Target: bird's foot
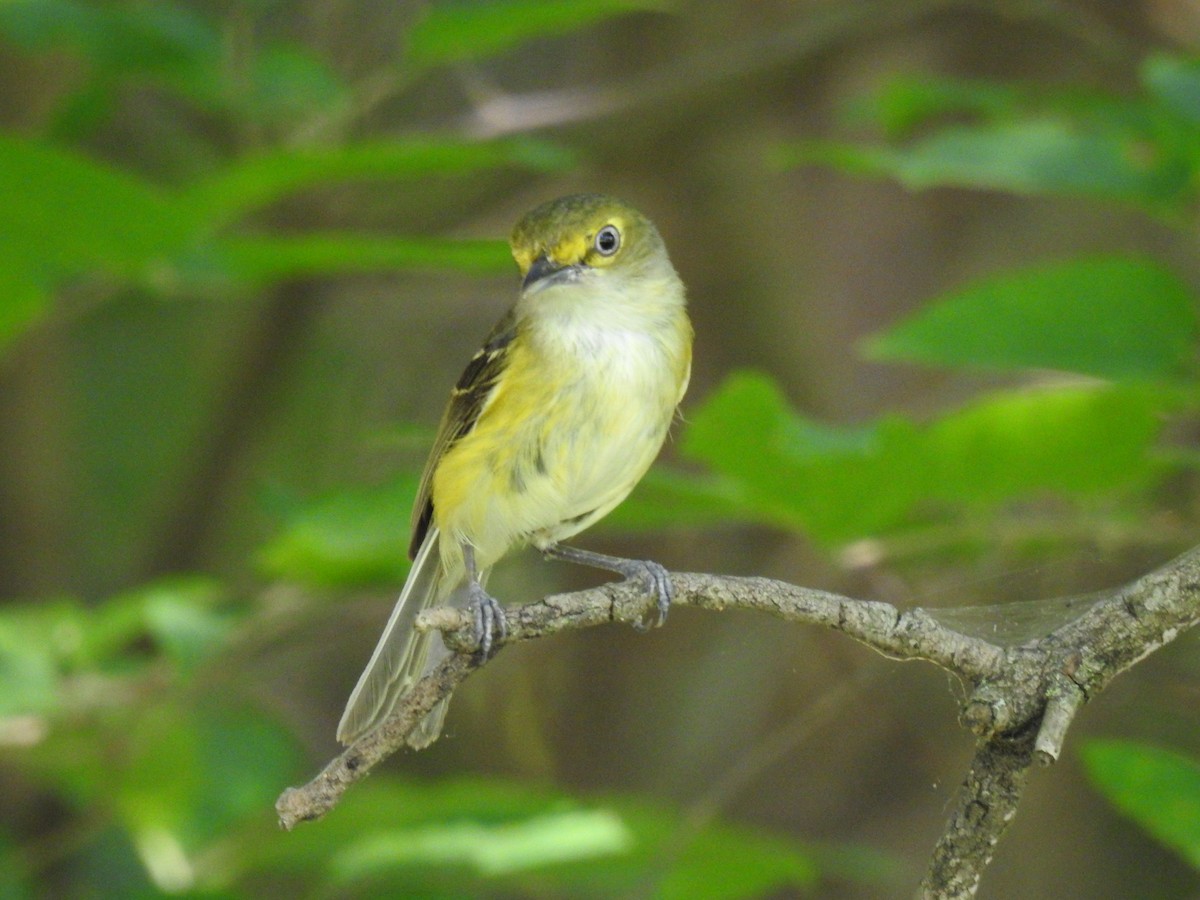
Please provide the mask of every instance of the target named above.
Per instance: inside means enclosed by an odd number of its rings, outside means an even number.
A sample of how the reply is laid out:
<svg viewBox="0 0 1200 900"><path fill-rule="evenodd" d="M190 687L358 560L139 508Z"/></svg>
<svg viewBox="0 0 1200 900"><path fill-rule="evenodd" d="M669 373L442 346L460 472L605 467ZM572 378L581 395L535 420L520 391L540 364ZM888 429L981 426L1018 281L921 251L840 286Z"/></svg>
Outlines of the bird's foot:
<svg viewBox="0 0 1200 900"><path fill-rule="evenodd" d="M673 583L667 569L660 564L649 560L637 560L622 558L566 546L558 543L549 543L540 549L549 557L618 573L627 581L638 582L656 602L656 609L634 624L636 630L643 631L662 625L665 621L675 592Z"/></svg>
<svg viewBox="0 0 1200 900"><path fill-rule="evenodd" d="M626 560L619 570L626 580L640 582L648 594L656 600L656 608L633 625L635 629L643 632L665 623L675 591L670 575L666 568L657 562L646 560Z"/></svg>
<svg viewBox="0 0 1200 900"><path fill-rule="evenodd" d="M507 617L500 603L493 597L478 583L472 583L469 588L468 609L472 616L474 638L477 646L484 659L490 657L496 643L506 637L508 632Z"/></svg>

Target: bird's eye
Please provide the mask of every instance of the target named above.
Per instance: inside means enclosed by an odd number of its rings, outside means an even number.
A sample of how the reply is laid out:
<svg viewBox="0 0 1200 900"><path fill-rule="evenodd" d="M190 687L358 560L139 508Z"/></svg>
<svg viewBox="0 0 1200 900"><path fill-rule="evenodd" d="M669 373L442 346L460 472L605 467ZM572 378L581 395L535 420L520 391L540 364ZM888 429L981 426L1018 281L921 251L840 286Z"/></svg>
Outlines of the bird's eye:
<svg viewBox="0 0 1200 900"><path fill-rule="evenodd" d="M606 257L611 256L616 253L620 246L621 240L620 232L614 225L607 225L597 232L594 242L594 247L599 254Z"/></svg>

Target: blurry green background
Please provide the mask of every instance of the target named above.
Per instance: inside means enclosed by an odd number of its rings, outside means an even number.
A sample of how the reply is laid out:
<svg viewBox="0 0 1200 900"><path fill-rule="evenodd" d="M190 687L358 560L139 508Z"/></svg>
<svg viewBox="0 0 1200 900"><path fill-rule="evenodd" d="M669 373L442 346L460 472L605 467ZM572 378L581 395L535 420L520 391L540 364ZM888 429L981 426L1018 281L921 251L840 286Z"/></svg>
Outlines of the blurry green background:
<svg viewBox="0 0 1200 900"><path fill-rule="evenodd" d="M335 754L334 725L405 576L408 508L429 439L454 378L518 287L503 239L524 210L561 193L598 190L625 197L657 222L689 290L698 341L683 423L643 487L580 544L689 570L768 576L907 606L956 607L1029 600L1114 587L1195 543L1199 531L1196 199L1200 184L1200 10L1192 2L760 2L636 0L121 2L0 0L0 895L7 897L464 897L904 897L918 883L972 749L956 718L961 686L931 666L892 663L838 636L753 615L676 610L663 630L596 629L508 649L455 697L445 737L428 751L394 758L322 821L279 833L271 804ZM1200 887L1200 667L1190 634L1136 668L1081 714L1060 765L1034 774L1022 809L985 880L980 897L1192 897ZM595 583L595 576L521 555L500 566L490 586L509 603ZM985 633L1016 615L992 610L957 617Z"/></svg>

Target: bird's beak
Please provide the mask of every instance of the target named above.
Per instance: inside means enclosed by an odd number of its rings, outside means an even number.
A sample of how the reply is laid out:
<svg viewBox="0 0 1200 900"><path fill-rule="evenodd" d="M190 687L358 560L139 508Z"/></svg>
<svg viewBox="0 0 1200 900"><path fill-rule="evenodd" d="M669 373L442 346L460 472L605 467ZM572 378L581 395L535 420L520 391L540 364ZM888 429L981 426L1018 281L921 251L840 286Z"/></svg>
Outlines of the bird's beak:
<svg viewBox="0 0 1200 900"><path fill-rule="evenodd" d="M536 284L540 288L553 284L573 280L578 273L578 266L561 265L545 254L536 258L529 268L524 278L522 286L523 290L527 291Z"/></svg>

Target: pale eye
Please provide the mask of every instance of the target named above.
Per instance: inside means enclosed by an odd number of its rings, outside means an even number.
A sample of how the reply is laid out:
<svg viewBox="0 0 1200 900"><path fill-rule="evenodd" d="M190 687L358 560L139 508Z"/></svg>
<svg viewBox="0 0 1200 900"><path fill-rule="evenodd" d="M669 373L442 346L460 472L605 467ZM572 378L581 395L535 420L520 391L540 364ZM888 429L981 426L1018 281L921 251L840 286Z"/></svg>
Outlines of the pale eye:
<svg viewBox="0 0 1200 900"><path fill-rule="evenodd" d="M621 236L619 231L614 225L607 225L597 232L594 242L594 247L599 254L606 257L611 256L616 253L620 246L621 240Z"/></svg>

